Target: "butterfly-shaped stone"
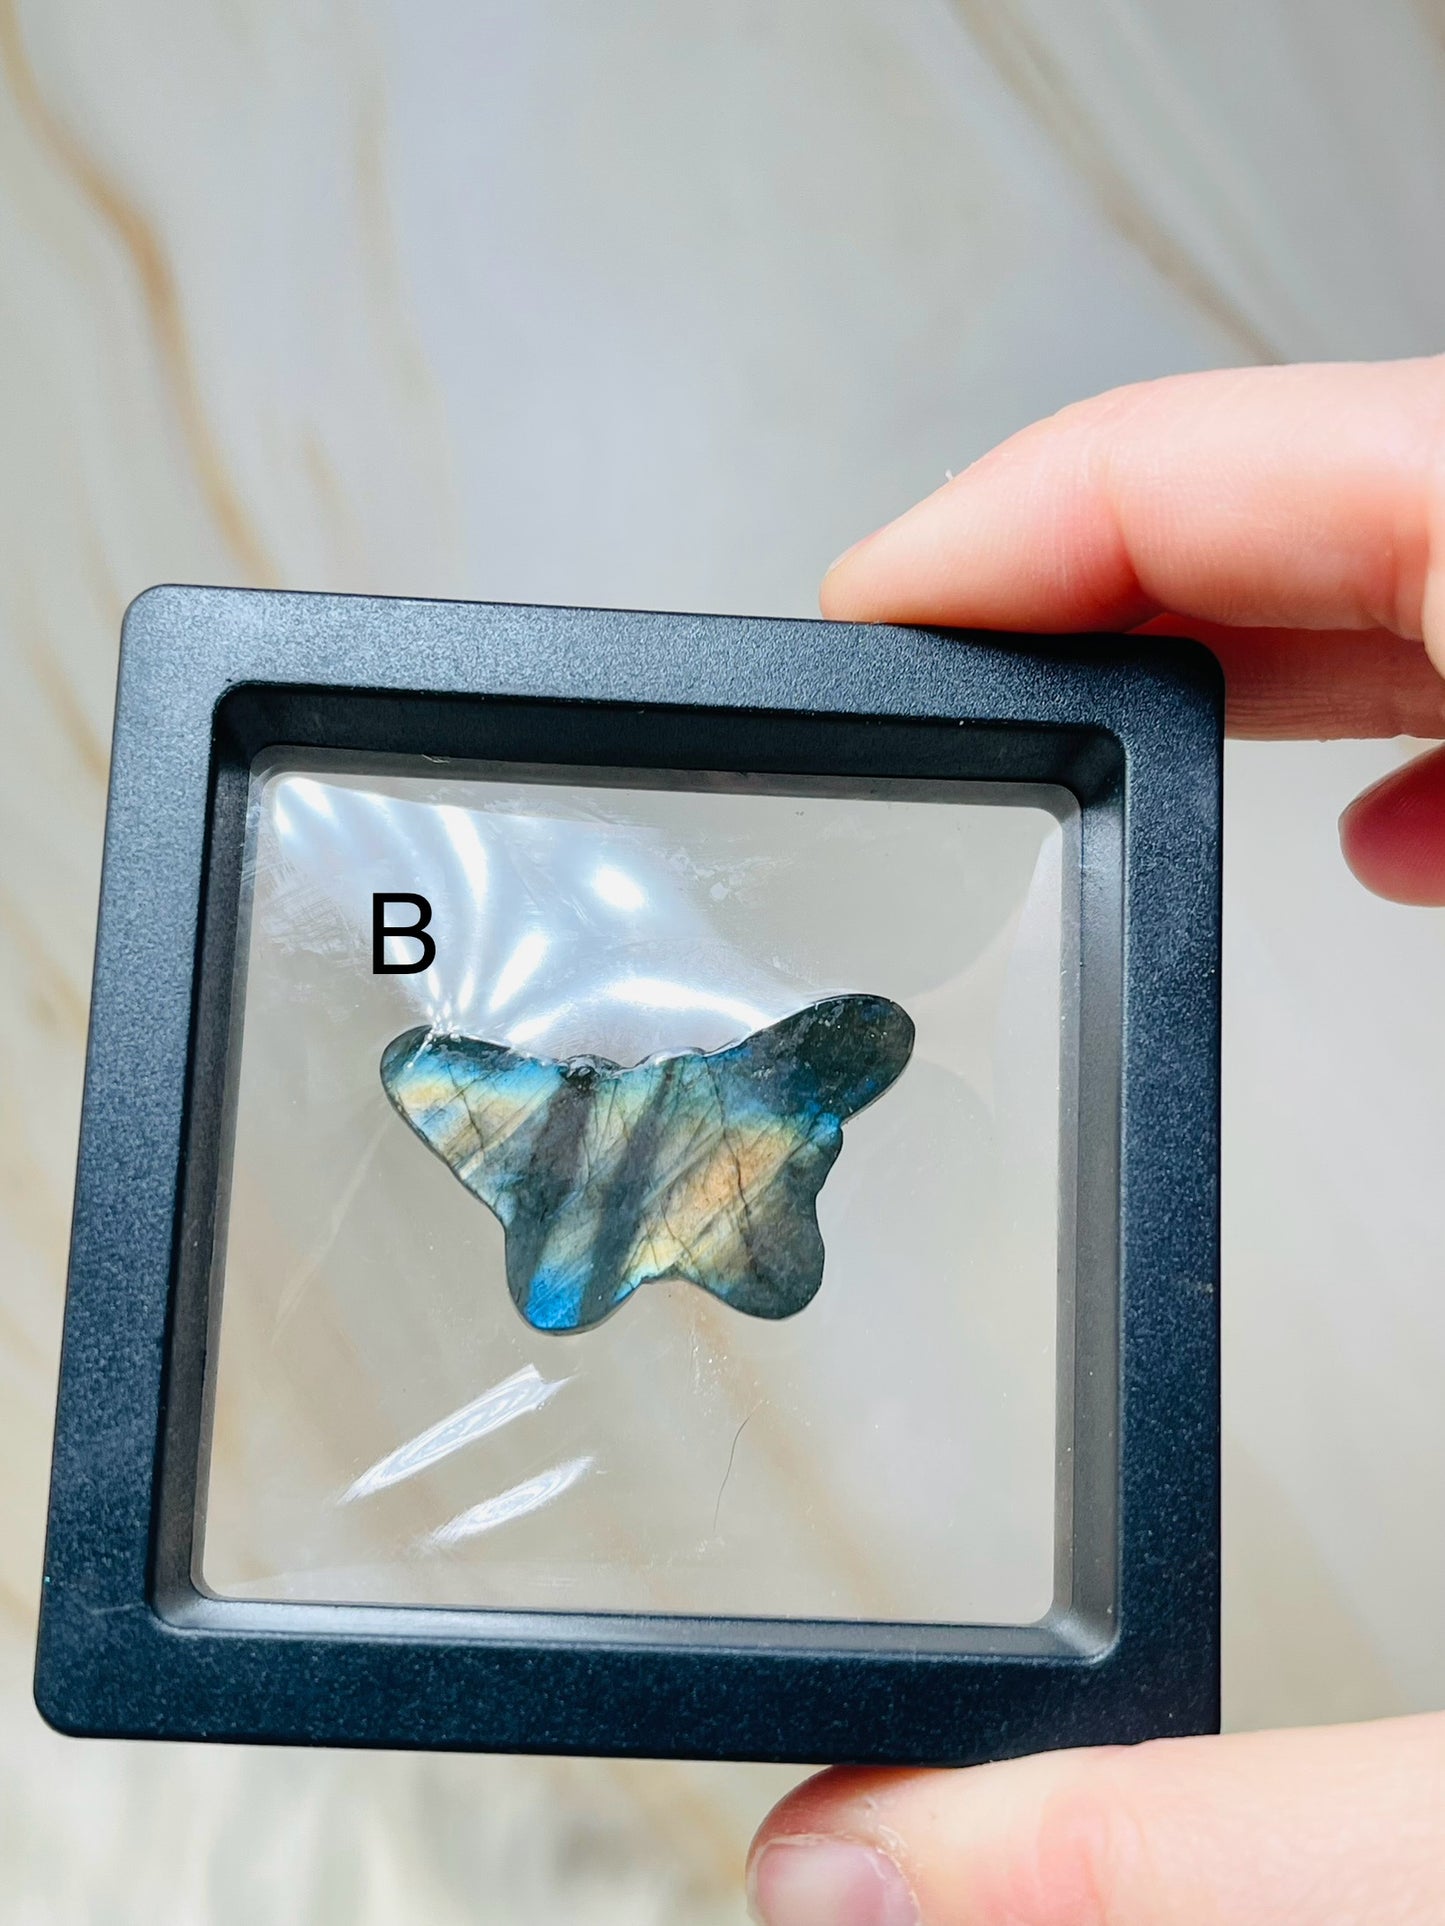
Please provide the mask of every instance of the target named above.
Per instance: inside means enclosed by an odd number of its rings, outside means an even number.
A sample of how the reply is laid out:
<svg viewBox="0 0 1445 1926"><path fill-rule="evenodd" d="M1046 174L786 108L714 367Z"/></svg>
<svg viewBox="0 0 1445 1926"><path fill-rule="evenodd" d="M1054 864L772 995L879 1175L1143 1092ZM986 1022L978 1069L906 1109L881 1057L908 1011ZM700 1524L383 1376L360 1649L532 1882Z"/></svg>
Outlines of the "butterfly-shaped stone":
<svg viewBox="0 0 1445 1926"><path fill-rule="evenodd" d="M381 1061L381 1082L397 1111L506 1228L506 1277L518 1310L539 1331L572 1332L594 1326L649 1280L685 1277L746 1314L775 1320L801 1311L820 1287L824 1255L814 1201L841 1147L843 1123L885 1091L904 1069L913 1047L914 1023L899 1006L879 996L843 995L821 1000L721 1050L663 1055L626 1068L599 1057L540 1059L485 1040L415 1028L388 1044Z"/></svg>

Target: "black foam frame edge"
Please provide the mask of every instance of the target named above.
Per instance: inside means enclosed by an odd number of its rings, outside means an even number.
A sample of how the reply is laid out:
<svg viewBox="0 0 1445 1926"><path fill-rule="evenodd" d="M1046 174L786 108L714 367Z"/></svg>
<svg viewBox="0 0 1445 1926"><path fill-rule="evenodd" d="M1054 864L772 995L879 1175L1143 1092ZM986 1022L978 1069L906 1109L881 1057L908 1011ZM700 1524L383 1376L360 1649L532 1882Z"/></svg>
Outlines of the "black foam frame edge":
<svg viewBox="0 0 1445 1926"><path fill-rule="evenodd" d="M124 625L36 1672L37 1704L54 1726L83 1735L781 1760L951 1763L1217 1727L1219 1662L1218 1105L1222 687L1213 658L1190 643L1105 637L1023 638L793 621L166 587L137 598ZM257 1604L206 1597L191 1580L198 1467L202 1464L210 1222L216 1206L240 827L251 760L272 745L592 766L787 772L801 777L1060 784L1077 798L1080 850L1076 1112L1065 1134L1075 1185L1074 1236L1062 1279L1061 1396L1073 1433L1060 1458L1060 1596L1039 1626L1014 1629Z"/></svg>

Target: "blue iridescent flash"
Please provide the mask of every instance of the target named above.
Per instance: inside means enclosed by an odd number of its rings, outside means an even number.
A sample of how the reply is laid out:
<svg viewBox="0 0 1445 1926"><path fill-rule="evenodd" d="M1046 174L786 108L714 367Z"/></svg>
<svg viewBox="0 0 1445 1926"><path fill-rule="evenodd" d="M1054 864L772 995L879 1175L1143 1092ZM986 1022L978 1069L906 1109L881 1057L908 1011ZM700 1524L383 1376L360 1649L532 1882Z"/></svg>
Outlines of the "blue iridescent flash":
<svg viewBox="0 0 1445 1926"><path fill-rule="evenodd" d="M821 1284L824 1255L815 1199L841 1148L843 1123L888 1089L910 1060L914 1023L896 1003L873 995L840 995L817 1002L723 1049L658 1056L627 1069L597 1056L555 1060L529 1056L488 1041L415 1028L388 1044L381 1061L381 1079L394 1108L505 1226L508 1287L519 1311L539 1331L576 1332L598 1324L644 1283L670 1277L686 1278L741 1312L773 1320L793 1315L810 1302Z"/></svg>

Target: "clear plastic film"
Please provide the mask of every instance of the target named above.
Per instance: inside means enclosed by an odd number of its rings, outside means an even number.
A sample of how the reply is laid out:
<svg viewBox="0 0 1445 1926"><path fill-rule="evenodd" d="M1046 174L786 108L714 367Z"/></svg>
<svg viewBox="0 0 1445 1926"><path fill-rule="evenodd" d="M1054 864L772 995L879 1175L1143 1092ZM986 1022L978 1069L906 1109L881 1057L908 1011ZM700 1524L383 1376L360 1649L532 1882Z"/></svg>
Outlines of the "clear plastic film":
<svg viewBox="0 0 1445 1926"><path fill-rule="evenodd" d="M1059 791L851 787L820 795L785 779L538 772L413 762L338 763L280 752L253 773L231 1054L229 1203L216 1233L221 1333L210 1354L212 1416L199 1581L222 1596L528 1609L1027 1623L1050 1606L1054 1561L1061 1038L1068 850ZM397 1114L378 1073L384 1050L405 1031L473 1037L551 1062L587 1055L630 1067L665 1053L718 1051L827 997L855 992L895 1000L917 1027L912 1057L892 1088L844 1125L842 1149L816 1200L825 1254L820 1289L795 1316L752 1317L678 1277L648 1283L587 1330L537 1330L520 1313L507 1284L503 1226ZM415 974L373 972L373 897L423 897L436 956ZM392 937L383 960L415 958L418 938Z"/></svg>

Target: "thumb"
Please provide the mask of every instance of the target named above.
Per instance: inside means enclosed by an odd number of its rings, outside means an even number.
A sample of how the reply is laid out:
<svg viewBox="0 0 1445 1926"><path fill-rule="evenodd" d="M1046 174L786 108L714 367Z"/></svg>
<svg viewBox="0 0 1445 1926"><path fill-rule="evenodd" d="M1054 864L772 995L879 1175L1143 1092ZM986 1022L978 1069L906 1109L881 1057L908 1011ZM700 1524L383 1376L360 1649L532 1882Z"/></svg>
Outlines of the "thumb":
<svg viewBox="0 0 1445 1926"><path fill-rule="evenodd" d="M768 1926L1438 1926L1445 1917L1445 1714L1355 1727L1160 1741L1129 1748L1058 1753L961 1771L829 1771L796 1790L769 1816L754 1845L748 1884L755 1917Z"/></svg>

